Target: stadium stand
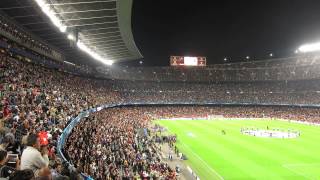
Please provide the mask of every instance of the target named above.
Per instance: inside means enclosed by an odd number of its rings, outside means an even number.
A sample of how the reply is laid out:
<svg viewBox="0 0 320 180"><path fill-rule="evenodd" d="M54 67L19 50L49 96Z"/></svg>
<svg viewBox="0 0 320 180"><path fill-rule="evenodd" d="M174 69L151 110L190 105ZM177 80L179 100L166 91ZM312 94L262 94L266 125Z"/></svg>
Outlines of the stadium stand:
<svg viewBox="0 0 320 180"><path fill-rule="evenodd" d="M166 118L170 117L220 115L227 117L266 117L305 121L316 123L320 123L319 104L320 80L318 71L319 65L319 56L304 56L280 60L234 64L216 65L206 68L190 68L185 69L169 68L136 68L100 69L99 78L93 77L95 70L80 66L68 65L40 54L1 35L0 43L1 111L0 115L1 121L0 130L1 150L11 152L23 157L17 158L17 165L11 178L30 173L37 177L43 176L57 178L69 177L81 180L80 171L96 179L125 179L155 177L175 179L175 173L161 160L153 140L148 138L148 130L139 133L138 129L146 129L150 121L155 118ZM57 144L63 133L77 115L86 110L103 105L117 106L94 113L79 123L67 136L64 154L72 165L61 163L65 160L56 153L60 153ZM42 147L41 151L35 150L36 158L44 161L49 157L49 163L45 162L31 172L27 167L22 149L37 147L39 142ZM32 140L30 134L37 134L43 138L36 141ZM149 107L125 107L134 104L147 105L154 105ZM1 28L11 32L4 24ZM100 159L107 159L107 163L103 164ZM43 47L45 51L51 52L47 47ZM3 177L9 177L8 173L4 173ZM189 104L198 106L185 106ZM22 161L19 167L19 159ZM19 33L15 35L21 37Z"/></svg>
<svg viewBox="0 0 320 180"><path fill-rule="evenodd" d="M129 80L155 81L165 81L174 82L178 81L199 82L226 82L266 81L280 81L314 79L319 79L319 73L317 73L320 63L320 57L316 55L305 55L289 58L268 60L262 61L254 61L242 63L224 64L213 65L205 68L201 67L147 67L102 68L103 67L97 68L100 72L105 74L105 77L113 79Z"/></svg>
<svg viewBox="0 0 320 180"><path fill-rule="evenodd" d="M172 83L163 82L159 83L155 82L140 82L118 81L114 85L116 90L122 93L122 96L135 102L143 103L147 99L151 99L157 103L194 103L225 104L249 104L272 105L307 105L314 106L320 103L317 97L319 93L319 80L306 80L304 81L274 82L255 82L235 83L237 82L229 83L204 83Z"/></svg>
<svg viewBox="0 0 320 180"><path fill-rule="evenodd" d="M98 179L116 179L121 177L123 179L129 179L133 177L136 179L152 178L169 179L174 179L174 173L167 165L161 162L161 157L159 154L159 150L155 144L157 137L147 138L150 135L140 134L136 131L147 127L153 119L166 118L176 118L187 117L192 118L203 117L207 115L220 115L230 118L278 118L305 121L316 123L320 122L318 109L314 108L295 108L281 107L277 108L271 107L217 107L195 106L176 106L172 107L156 106L150 107L126 107L112 108L101 111L81 122L74 128L72 133L68 140L66 148L67 154L73 163L89 175Z"/></svg>

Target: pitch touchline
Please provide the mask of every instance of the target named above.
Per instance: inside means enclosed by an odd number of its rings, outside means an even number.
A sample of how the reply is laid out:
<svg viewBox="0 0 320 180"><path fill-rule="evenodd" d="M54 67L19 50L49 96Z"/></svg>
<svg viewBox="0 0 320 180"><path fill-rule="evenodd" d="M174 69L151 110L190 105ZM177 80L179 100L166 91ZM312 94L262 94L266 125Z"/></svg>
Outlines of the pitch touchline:
<svg viewBox="0 0 320 180"><path fill-rule="evenodd" d="M216 175L222 180L224 180L224 178L212 168L198 155L189 147L185 143L181 142L181 144L188 148L201 162L205 164L205 166L206 166Z"/></svg>
<svg viewBox="0 0 320 180"><path fill-rule="evenodd" d="M181 141L181 144L190 150L203 164L204 162L204 166L205 164L210 170L212 172L216 175L221 179L224 180L222 176L216 171L209 166L197 153L193 152L193 150L187 145ZM167 130L170 132L171 132L169 128L167 126Z"/></svg>
<svg viewBox="0 0 320 180"><path fill-rule="evenodd" d="M224 180L224 178L212 168L198 155L189 147L184 143L181 141L181 144L188 148L201 162L205 164L205 167L206 165L209 169L210 170L222 180ZM167 126L167 130L172 133L168 127Z"/></svg>

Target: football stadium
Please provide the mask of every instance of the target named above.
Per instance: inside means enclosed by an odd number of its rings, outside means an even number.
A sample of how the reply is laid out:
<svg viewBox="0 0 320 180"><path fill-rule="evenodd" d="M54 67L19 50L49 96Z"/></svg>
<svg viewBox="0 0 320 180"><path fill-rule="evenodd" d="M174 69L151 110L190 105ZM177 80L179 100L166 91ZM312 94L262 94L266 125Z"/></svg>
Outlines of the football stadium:
<svg viewBox="0 0 320 180"><path fill-rule="evenodd" d="M222 2L168 1L118 0L0 0L0 179L17 180L249 180L320 180L320 45L319 2L278 0L272 0L263 2L247 1Z"/></svg>

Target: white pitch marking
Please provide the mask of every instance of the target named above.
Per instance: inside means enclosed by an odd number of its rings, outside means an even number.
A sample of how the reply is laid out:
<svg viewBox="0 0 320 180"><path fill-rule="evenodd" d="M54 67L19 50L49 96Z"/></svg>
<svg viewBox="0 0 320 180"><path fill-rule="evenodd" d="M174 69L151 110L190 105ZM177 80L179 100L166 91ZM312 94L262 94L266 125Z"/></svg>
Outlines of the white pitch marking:
<svg viewBox="0 0 320 180"><path fill-rule="evenodd" d="M185 143L181 142L184 146L188 148L200 161L205 164L206 167L207 165L207 169L208 168L216 175L222 180L224 180L224 178L212 168L198 155L189 147Z"/></svg>
<svg viewBox="0 0 320 180"><path fill-rule="evenodd" d="M192 132L188 132L187 135L190 137L196 137Z"/></svg>
<svg viewBox="0 0 320 180"><path fill-rule="evenodd" d="M198 155L189 147L184 143L182 142L181 141L182 145L183 145L189 149L201 162L205 164L205 166L207 166L211 171L212 172L216 175L222 180L224 180L224 178L217 172L212 168ZM171 132L169 128L166 129L170 132Z"/></svg>

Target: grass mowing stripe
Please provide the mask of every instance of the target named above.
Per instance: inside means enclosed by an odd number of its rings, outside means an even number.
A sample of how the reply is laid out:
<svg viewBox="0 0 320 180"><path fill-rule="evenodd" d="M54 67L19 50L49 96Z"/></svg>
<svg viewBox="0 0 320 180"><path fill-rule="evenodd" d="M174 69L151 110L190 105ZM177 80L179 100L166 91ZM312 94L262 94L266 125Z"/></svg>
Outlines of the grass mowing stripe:
<svg viewBox="0 0 320 180"><path fill-rule="evenodd" d="M209 170L210 173L213 173L213 177L217 177L214 179L218 179L223 180L223 177L219 174L210 166L199 156L187 145L181 141L179 141L180 144L187 149L188 152L192 153L193 156L197 157L195 158L199 160L200 160L200 161L205 168ZM195 168L194 165L191 165L191 166L195 172L195 169L197 169L199 168ZM196 171L198 176L203 177L204 177L203 175L201 176L199 175L201 174ZM185 153L183 154L188 154L189 157L191 154L183 152ZM170 131L169 127L168 129L167 127L168 131ZM176 127L178 127L177 125ZM202 169L204 169L203 167ZM212 176L211 177L212 179Z"/></svg>
<svg viewBox="0 0 320 180"><path fill-rule="evenodd" d="M283 167L296 174L300 176L302 176L309 180L311 180L311 178L309 178L309 177L304 175L304 173L300 173L295 171L296 170L293 170L285 165L283 165Z"/></svg>
<svg viewBox="0 0 320 180"><path fill-rule="evenodd" d="M298 174L305 176L303 177L308 177L308 179L314 180L318 180L320 179L320 175L319 173L317 174L316 172L320 172L320 163L300 163L298 164L283 164L284 167L289 169L293 171Z"/></svg>
<svg viewBox="0 0 320 180"><path fill-rule="evenodd" d="M304 145L304 142L302 146L301 143L297 144L291 144L292 142L297 140L285 139L267 139L270 140L271 145L269 147L275 148L275 145L282 148L276 148L278 152L274 153L270 152L272 153L265 154L268 159L268 161L276 156L276 154L280 154L280 156L277 156L277 158L282 159L280 158L287 157L291 157L291 159L288 159L288 162L296 162L296 160L301 161L299 162L304 162L309 159L310 162L319 162L320 160L320 159L316 157L312 151L311 152L305 149L305 147L309 147ZM279 149L281 151L285 150L284 152L280 153L278 153ZM277 164L280 166L281 166L281 162ZM260 121L256 123L258 124L262 122ZM295 158L298 157L303 157L302 159L300 158ZM278 142L277 143L276 145L274 141ZM311 140L307 139L305 140L309 141ZM289 146L288 145L288 144L292 146L291 147ZM301 148L296 148L298 147L303 147ZM268 156L268 154L272 155L270 156ZM256 138L257 140L260 138ZM313 144L317 144L315 143L313 142ZM277 123L277 121L274 122Z"/></svg>
<svg viewBox="0 0 320 180"><path fill-rule="evenodd" d="M220 177L218 178L224 180L224 178L217 172L211 167L198 155L189 147L185 143L181 142L181 144L189 149L190 149L190 150L194 156L196 156L207 168L211 170L211 172L213 172L216 176Z"/></svg>
<svg viewBox="0 0 320 180"><path fill-rule="evenodd" d="M248 166L252 163L244 156L240 157L238 154L233 152L231 148L225 148L223 141L216 141L222 136L220 131L218 129L209 131L212 133L205 133L206 131L202 127L215 127L213 126L199 126L203 123L202 121L200 124L188 121L184 124L193 124L191 129L197 132L202 132L199 134L204 134L204 137L199 137L197 140L198 144L189 141L189 144L194 147L199 144L206 144L206 146L201 148L201 151L197 150L199 156L203 156L210 165L215 167L213 168L219 171L224 177L224 174L229 174L231 167L234 171L233 176L251 177L251 179L254 179L254 174L258 171L265 171L258 166L254 166L256 170L249 169L245 167ZM241 161L242 166L238 166L237 162ZM211 157L206 156L211 152ZM224 166L228 166L230 168L225 169ZM227 152L228 156L224 156ZM203 153L204 150L208 153ZM181 140L184 141L184 139Z"/></svg>
<svg viewBox="0 0 320 180"><path fill-rule="evenodd" d="M207 165L211 167L226 179L270 179L274 180L287 179L319 179L320 171L320 166L311 166L309 163L320 164L320 157L318 153L320 138L320 127L291 122L271 120L221 120L205 121L201 120L191 121L186 121L181 120L177 121L159 121L160 124L170 128L178 137L177 147L189 157L188 163L192 163L191 168L195 167L196 172L200 174L201 179L217 179L208 167L202 163L194 154L200 157ZM266 129L267 126L275 128L301 130L302 136L296 139L262 138L244 135L240 133L240 127L256 127L260 129ZM298 166L283 167L283 164L303 164ZM221 129L225 129L227 133L226 137L221 135ZM182 143L188 145L185 148ZM187 136L190 131L191 135Z"/></svg>
<svg viewBox="0 0 320 180"><path fill-rule="evenodd" d="M286 139L284 140L289 142L285 144L280 144L282 147L282 150L288 150L283 152L283 154L287 154L290 150L290 154L292 157L294 153L295 155L293 156L300 157L304 156L304 160L307 160L311 162L318 161L320 161L320 157L314 157L314 155L308 151L305 147L309 147L310 149L319 148L318 144L313 142L319 142L320 138L319 140L320 134L319 127L313 126L307 126L304 124L295 123L291 122L280 121L276 121L272 120L272 125L275 125L280 128L292 129L292 128L301 130L302 132L302 136L295 139ZM277 144L273 143L273 139L271 139L269 143L270 144L275 145L279 145L279 144L278 142ZM263 123L266 121L257 121L256 124ZM313 128L317 128L318 130L316 133ZM311 129L314 131L310 132L310 130ZM281 139L280 142L282 141Z"/></svg>
<svg viewBox="0 0 320 180"><path fill-rule="evenodd" d="M209 162L219 162L218 158L221 157L226 158L221 160L220 159L220 163L222 162L226 163L227 166L232 167L233 171L234 171L233 175L235 176L239 176L246 177L246 178L251 177L251 179L254 179L254 174L261 171L265 171L263 169L258 166L254 166L252 163L246 159L246 156L241 157L231 151L232 148L218 147L224 144L222 143L224 142L219 142L211 141L211 143L207 143L209 142L203 137L199 137L201 138L196 141L203 141L199 144L216 144L216 146L212 148L208 149L209 145L208 147L203 149L210 151L208 153L211 151L213 153L214 151L216 155L211 155L213 156ZM193 130L197 130L197 132L203 132L203 130L197 128L198 124L194 124L192 127ZM184 123L180 125L179 130L184 129L184 125L190 123L188 122L182 122ZM211 132L214 132L219 137L222 135L218 129L213 131ZM252 166L256 167L250 169L246 168L246 166ZM238 162L242 162L241 163L240 167L238 164L233 164ZM225 172L226 173L230 174L230 170L226 169L229 171ZM195 143L191 143L192 146ZM229 154L226 157L225 154ZM217 169L216 165L214 169ZM208 160L208 156L206 159ZM184 141L184 139L181 140ZM232 164L234 165L230 166ZM209 126L204 126L207 127Z"/></svg>
<svg viewBox="0 0 320 180"><path fill-rule="evenodd" d="M255 173L268 174L269 179L283 179L280 177L276 174L268 173L268 170L264 166L268 165L268 164L277 165L282 168L281 165L277 159L277 157L270 156L267 164L264 161L264 158L270 154L272 154L272 150L269 148L265 148L265 146L261 146L256 144L256 142L252 140L258 140L256 139L252 139L250 142L246 140L244 135L239 133L240 127L228 126L233 128L236 133L234 133L230 128L226 129L227 135L223 135L219 134L224 141L220 143L228 149L232 149L232 151L228 152L229 157L233 154L235 154L233 158L235 162L241 162L241 165L250 166L254 167L255 170L246 168L248 174L253 172ZM219 129L225 129L223 125L214 125ZM239 154L239 152L242 152L242 156L237 158L238 159L234 158ZM207 127L209 127L208 123L203 124ZM252 137L246 137L248 138L254 138Z"/></svg>

